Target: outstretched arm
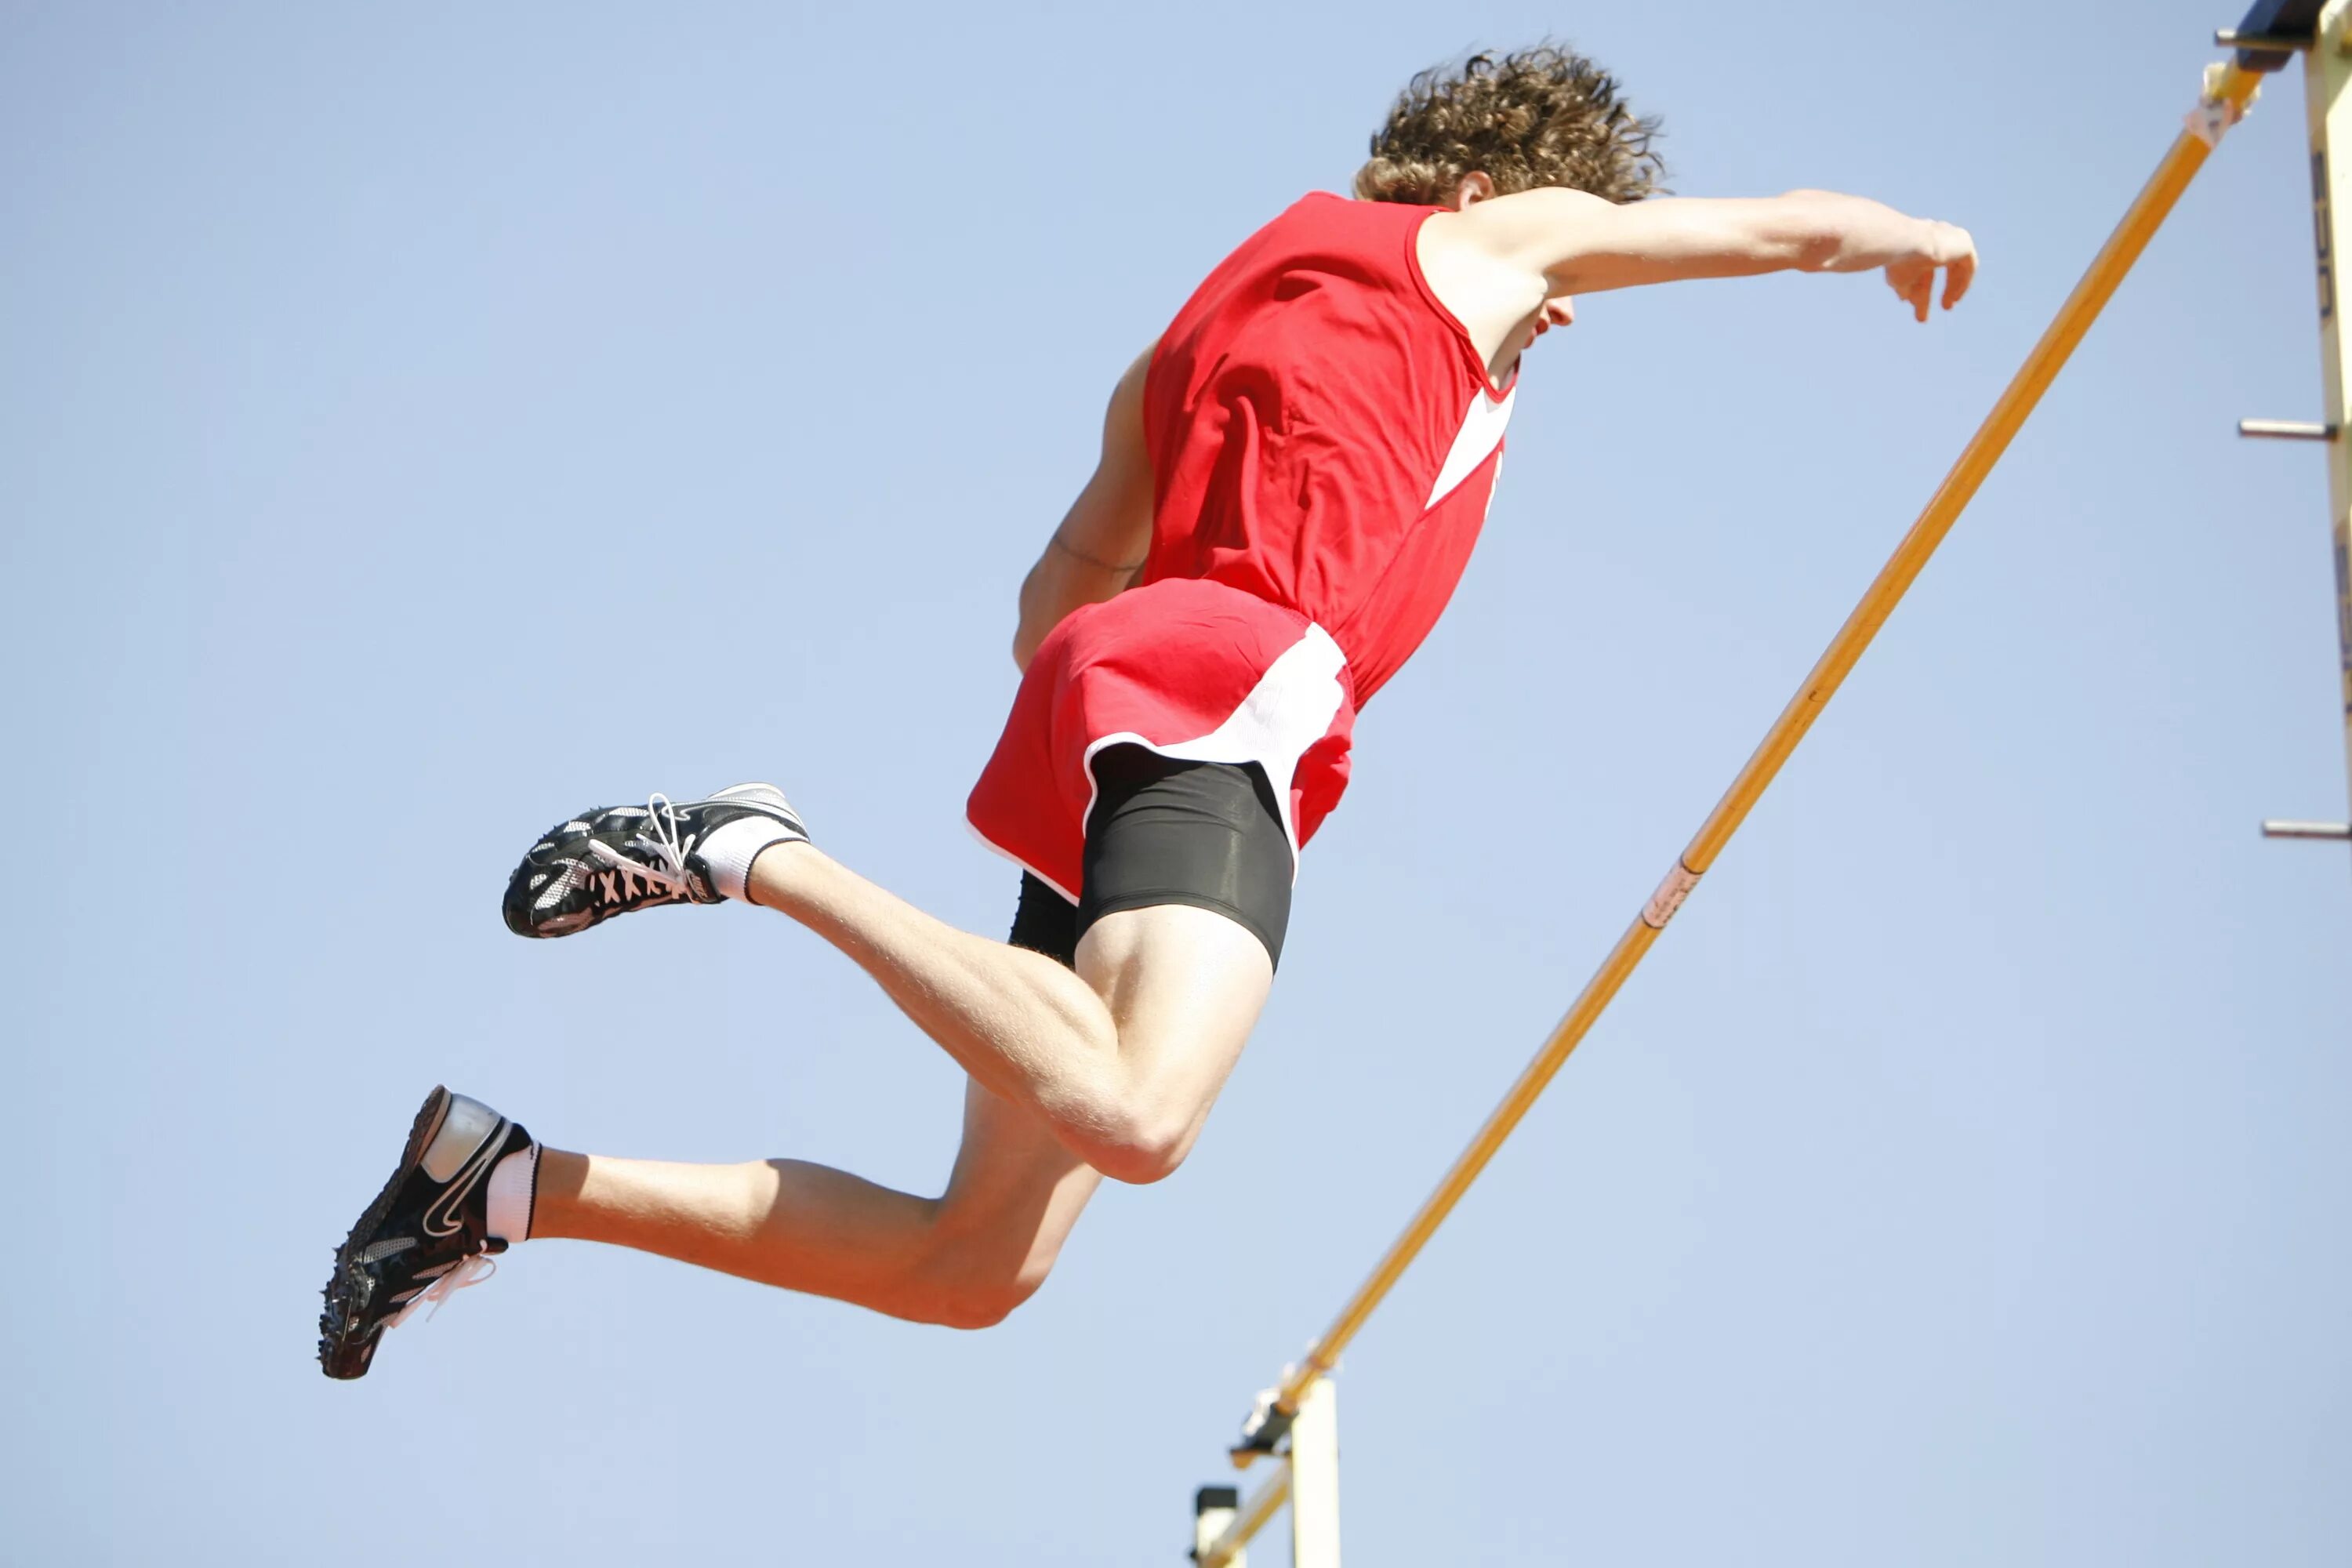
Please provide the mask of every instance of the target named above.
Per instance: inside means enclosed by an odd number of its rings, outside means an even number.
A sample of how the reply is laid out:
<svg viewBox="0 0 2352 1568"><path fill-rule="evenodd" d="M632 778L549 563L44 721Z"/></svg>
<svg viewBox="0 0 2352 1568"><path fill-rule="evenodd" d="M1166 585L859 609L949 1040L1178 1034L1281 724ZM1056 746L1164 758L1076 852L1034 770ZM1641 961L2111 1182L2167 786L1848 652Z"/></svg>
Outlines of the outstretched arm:
<svg viewBox="0 0 2352 1568"><path fill-rule="evenodd" d="M1948 310L1966 293L1976 267L1974 245L1967 232L1952 225L1909 216L1874 201L1822 191L1795 191L1775 197L1746 199L1663 198L1622 205L1564 188L1546 188L1478 201L1430 220L1440 247L1470 252L1517 269L1547 298L1693 279L1745 276L1780 270L1853 272L1884 268L1889 284L1922 321L1927 320L1938 269L1946 273L1942 302Z"/></svg>
<svg viewBox="0 0 2352 1568"><path fill-rule="evenodd" d="M1066 615L1083 605L1108 600L1129 586L1143 565L1151 538L1153 484L1143 429L1143 393L1153 351L1148 350L1129 366L1114 389L1107 408L1098 465L1025 578L1019 594L1019 622L1012 646L1015 664L1024 669L1039 644Z"/></svg>

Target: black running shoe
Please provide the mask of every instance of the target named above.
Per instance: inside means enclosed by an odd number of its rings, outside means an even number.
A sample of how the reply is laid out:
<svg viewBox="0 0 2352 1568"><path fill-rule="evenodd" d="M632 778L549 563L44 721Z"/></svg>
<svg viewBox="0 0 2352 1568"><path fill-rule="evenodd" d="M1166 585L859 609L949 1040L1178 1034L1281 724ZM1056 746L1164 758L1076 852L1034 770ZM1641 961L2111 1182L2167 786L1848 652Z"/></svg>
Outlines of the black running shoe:
<svg viewBox="0 0 2352 1568"><path fill-rule="evenodd" d="M723 900L698 851L713 829L745 817L764 817L774 826L774 842L807 841L807 831L781 792L769 784L736 784L704 800L677 805L656 794L646 806L603 807L559 824L530 849L509 879L501 908L506 925L520 936L549 938L571 934L619 914L657 905Z"/></svg>
<svg viewBox="0 0 2352 1568"><path fill-rule="evenodd" d="M398 1325L427 1300L437 1303L492 1270L489 1256L505 1250L508 1243L487 1234L488 1175L499 1160L532 1143L524 1129L481 1103L436 1086L415 1119L398 1168L336 1251L334 1271L325 1289L319 1354L324 1373L334 1379L363 1377L384 1330Z"/></svg>

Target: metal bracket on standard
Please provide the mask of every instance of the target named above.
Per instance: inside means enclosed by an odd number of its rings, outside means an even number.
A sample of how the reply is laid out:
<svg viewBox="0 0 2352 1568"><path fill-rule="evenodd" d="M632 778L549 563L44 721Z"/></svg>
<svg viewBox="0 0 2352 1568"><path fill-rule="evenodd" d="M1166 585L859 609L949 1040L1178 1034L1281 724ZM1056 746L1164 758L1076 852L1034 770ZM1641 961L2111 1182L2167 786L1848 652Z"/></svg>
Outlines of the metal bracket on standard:
<svg viewBox="0 0 2352 1568"><path fill-rule="evenodd" d="M2275 72L2283 65L2287 55L2314 47L2316 41L2314 36L2253 35L2232 29L2218 29L2214 35L2214 42L2221 47L2241 50L2241 62L2246 68ZM2247 60L2246 55L2256 55L2267 58L2275 55L2281 62L2277 65L2264 65Z"/></svg>
<svg viewBox="0 0 2352 1568"><path fill-rule="evenodd" d="M2268 819L2261 824L2263 837L2273 838L2352 842L2352 824Z"/></svg>
<svg viewBox="0 0 2352 1568"><path fill-rule="evenodd" d="M1245 1468L1258 1458L1275 1456L1281 1442L1288 1436L1297 1413L1280 1408L1277 1390L1262 1390L1249 1417L1245 1420L1240 1441L1228 1450L1235 1468Z"/></svg>
<svg viewBox="0 0 2352 1568"><path fill-rule="evenodd" d="M2235 28L2216 32L2215 43L2237 50L2236 63L2242 69L2268 74L2283 70L2297 52L2315 47L2318 23L2326 0L2256 0Z"/></svg>
<svg viewBox="0 0 2352 1568"><path fill-rule="evenodd" d="M1203 1486L1197 1490L1195 1500L1195 1546L1186 1554L1195 1563L1221 1540L1239 1511L1241 1500L1238 1489L1222 1486Z"/></svg>
<svg viewBox="0 0 2352 1568"><path fill-rule="evenodd" d="M2333 441L2339 437L2339 427L2333 424L2254 418L2248 418L2238 421L2237 430L2241 437L2317 441Z"/></svg>

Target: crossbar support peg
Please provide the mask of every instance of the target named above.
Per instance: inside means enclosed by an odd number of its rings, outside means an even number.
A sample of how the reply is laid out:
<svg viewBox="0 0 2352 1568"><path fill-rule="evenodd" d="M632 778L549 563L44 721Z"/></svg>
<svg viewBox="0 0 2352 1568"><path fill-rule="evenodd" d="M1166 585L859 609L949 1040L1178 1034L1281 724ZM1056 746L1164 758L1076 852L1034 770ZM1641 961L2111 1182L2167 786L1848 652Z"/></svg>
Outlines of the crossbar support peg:
<svg viewBox="0 0 2352 1568"><path fill-rule="evenodd" d="M2352 824L2344 824L2266 818L2261 825L2263 837L2272 838L2352 842Z"/></svg>

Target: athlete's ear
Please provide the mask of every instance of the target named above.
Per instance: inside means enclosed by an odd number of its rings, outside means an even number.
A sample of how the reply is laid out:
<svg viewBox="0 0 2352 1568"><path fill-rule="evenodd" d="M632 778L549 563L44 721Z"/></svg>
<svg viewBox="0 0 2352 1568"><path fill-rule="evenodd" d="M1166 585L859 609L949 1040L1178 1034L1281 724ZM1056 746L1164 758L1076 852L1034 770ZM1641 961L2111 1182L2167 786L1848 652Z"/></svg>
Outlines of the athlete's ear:
<svg viewBox="0 0 2352 1568"><path fill-rule="evenodd" d="M1453 210L1460 211L1478 202L1493 198L1496 195L1492 178L1485 173L1473 171L1462 176L1450 205Z"/></svg>

